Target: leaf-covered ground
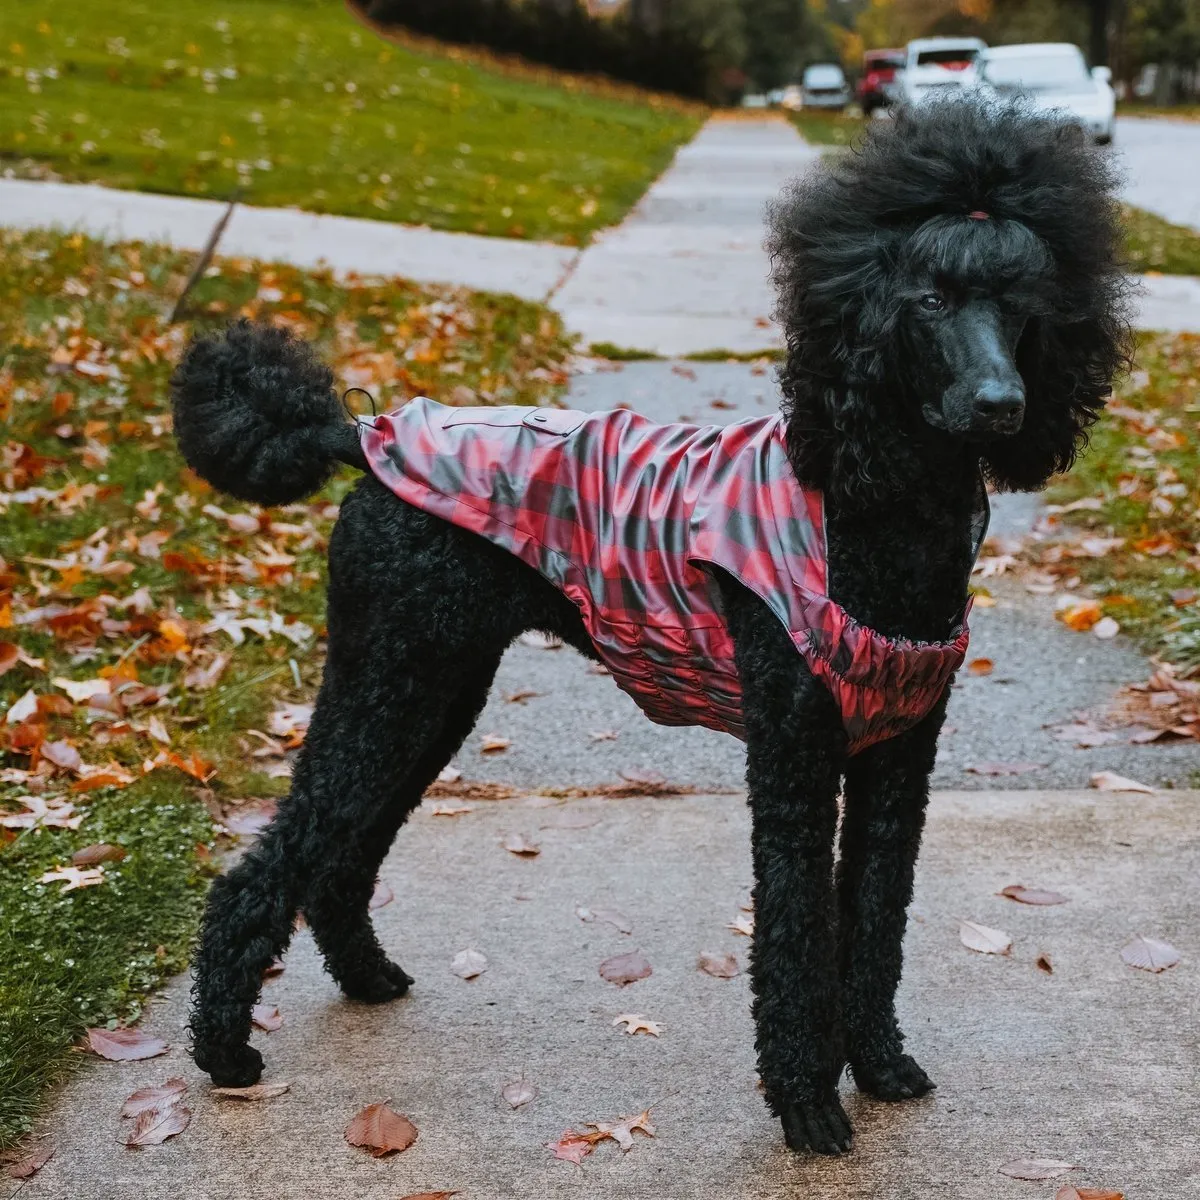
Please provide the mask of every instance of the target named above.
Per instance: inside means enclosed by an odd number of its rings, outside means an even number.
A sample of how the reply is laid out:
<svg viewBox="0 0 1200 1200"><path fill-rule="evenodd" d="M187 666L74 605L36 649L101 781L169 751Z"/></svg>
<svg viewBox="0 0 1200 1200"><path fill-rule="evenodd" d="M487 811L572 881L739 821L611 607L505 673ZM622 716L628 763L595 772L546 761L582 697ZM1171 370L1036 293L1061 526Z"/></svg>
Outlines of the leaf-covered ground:
<svg viewBox="0 0 1200 1200"><path fill-rule="evenodd" d="M1146 650L1189 674L1200 670L1200 335L1185 333L1170 335L1143 335L1137 356L1137 369L1119 386L1078 465L1050 488L1051 523L1046 542L1029 548L1033 559L1058 583L1076 578L1094 592L1100 609L1081 614L1073 623L1082 629L1107 616L1137 638Z"/></svg>
<svg viewBox="0 0 1200 1200"><path fill-rule="evenodd" d="M1137 273L1200 275L1200 234L1189 228L1174 224L1153 213L1128 205L1122 205L1127 240L1125 252L1128 269ZM851 146L866 126L863 118L845 114L815 111L800 111L788 115L804 138L815 145L838 147Z"/></svg>
<svg viewBox="0 0 1200 1200"><path fill-rule="evenodd" d="M310 502L267 513L228 503L184 469L172 442L166 401L167 377L191 329L164 320L190 264L185 256L147 245L104 246L81 237L0 232L0 797L0 1148L26 1128L40 1092L70 1058L69 1046L84 1027L135 1015L140 998L163 976L182 967L199 911L216 820L235 830L254 827L254 803L286 789L287 752L301 737L321 657L324 545L347 476ZM417 288L400 280L348 279L226 260L209 269L190 299L195 328L213 327L240 313L281 321L318 340L344 384L371 388L382 407L423 391L456 403L543 403L558 395L568 348L557 320L541 308L511 298ZM125 857L72 862L75 852L101 843Z"/></svg>
<svg viewBox="0 0 1200 1200"><path fill-rule="evenodd" d="M246 201L508 236L576 243L620 219L698 126L700 109L627 89L588 87L549 72L503 72L461 55L450 57L383 41L335 0L181 0L166 5L139 0L65 0L50 7L31 0L6 0L0 51L0 163L20 175L93 181L136 190L224 198L240 188Z"/></svg>

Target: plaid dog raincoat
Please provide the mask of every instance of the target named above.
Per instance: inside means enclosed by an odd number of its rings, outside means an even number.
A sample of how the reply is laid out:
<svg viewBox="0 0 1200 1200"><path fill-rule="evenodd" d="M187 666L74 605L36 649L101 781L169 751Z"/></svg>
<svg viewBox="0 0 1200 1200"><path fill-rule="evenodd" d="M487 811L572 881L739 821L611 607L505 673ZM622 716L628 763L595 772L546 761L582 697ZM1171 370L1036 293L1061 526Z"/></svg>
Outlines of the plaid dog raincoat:
<svg viewBox="0 0 1200 1200"><path fill-rule="evenodd" d="M740 682L711 567L721 568L761 597L781 622L813 673L827 685L839 707L852 754L911 727L931 709L964 659L968 643L967 612L947 643L918 643L889 639L860 625L827 595L827 559L822 495L800 487L787 457L782 416L753 418L724 427L656 424L627 410L593 413L526 407L454 408L421 398L362 426L362 446L375 477L406 502L489 539L534 568L577 604L588 633L616 682L652 720L665 725L698 724L744 737ZM987 505L984 494L977 543L982 540Z"/></svg>

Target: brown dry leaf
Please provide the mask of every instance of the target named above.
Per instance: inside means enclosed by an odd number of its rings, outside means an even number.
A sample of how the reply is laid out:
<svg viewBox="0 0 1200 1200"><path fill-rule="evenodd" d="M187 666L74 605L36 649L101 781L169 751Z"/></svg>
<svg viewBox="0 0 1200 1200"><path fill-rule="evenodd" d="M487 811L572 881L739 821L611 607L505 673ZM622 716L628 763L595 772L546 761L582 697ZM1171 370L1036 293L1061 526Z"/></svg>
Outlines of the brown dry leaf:
<svg viewBox="0 0 1200 1200"><path fill-rule="evenodd" d="M504 696L505 702L523 704L526 700L539 697L543 694L531 689L524 689Z"/></svg>
<svg viewBox="0 0 1200 1200"><path fill-rule="evenodd" d="M580 1165L583 1158L592 1153L599 1136L595 1134L582 1134L567 1128L556 1142L548 1142L544 1145L553 1152L554 1158Z"/></svg>
<svg viewBox="0 0 1200 1200"><path fill-rule="evenodd" d="M1133 792L1147 794L1155 794L1155 789L1147 785L1110 771L1101 771L1092 774L1089 780L1089 786L1100 790L1120 792Z"/></svg>
<svg viewBox="0 0 1200 1200"><path fill-rule="evenodd" d="M1030 888L1023 885L1009 885L996 894L1020 903L1033 906L1051 906L1063 904L1068 902L1068 897L1053 891L1035 888Z"/></svg>
<svg viewBox="0 0 1200 1200"><path fill-rule="evenodd" d="M252 1024L267 1032L272 1032L279 1029L283 1023L283 1019L278 1007L259 1003L254 1005L252 1009Z"/></svg>
<svg viewBox="0 0 1200 1200"><path fill-rule="evenodd" d="M434 804L428 810L429 814L433 816L454 817L471 813L473 809L467 805L441 804Z"/></svg>
<svg viewBox="0 0 1200 1200"><path fill-rule="evenodd" d="M1028 773L1039 769L1045 764L1020 762L1016 763L985 762L976 764L969 764L963 768L964 772L989 777L1011 776Z"/></svg>
<svg viewBox="0 0 1200 1200"><path fill-rule="evenodd" d="M377 878L373 892L368 904L369 910L375 910L385 906L394 900L394 893L391 887L383 880Z"/></svg>
<svg viewBox="0 0 1200 1200"><path fill-rule="evenodd" d="M1009 955L1012 945L1012 940L1006 933L966 920L960 920L960 940L967 948L980 953L996 955Z"/></svg>
<svg viewBox="0 0 1200 1200"><path fill-rule="evenodd" d="M10 1178L17 1179L25 1179L30 1178L34 1175L51 1160L55 1152L52 1147L45 1147L7 1165L7 1173Z"/></svg>
<svg viewBox="0 0 1200 1200"><path fill-rule="evenodd" d="M20 650L15 644L5 641L0 641L0 677L14 666L20 659Z"/></svg>
<svg viewBox="0 0 1200 1200"><path fill-rule="evenodd" d="M68 742L62 741L48 741L42 743L39 749L40 756L60 769L73 772L79 770L82 765L82 759L78 750ZM43 697L43 700L62 699L61 697Z"/></svg>
<svg viewBox="0 0 1200 1200"><path fill-rule="evenodd" d="M1120 951L1122 959L1128 966L1154 973L1160 973L1178 964L1181 958L1180 953L1168 943L1138 935Z"/></svg>
<svg viewBox="0 0 1200 1200"><path fill-rule="evenodd" d="M603 979L618 986L625 986L637 980L645 978L652 974L651 963L638 951L632 951L608 958L599 965L599 973Z"/></svg>
<svg viewBox="0 0 1200 1200"><path fill-rule="evenodd" d="M179 1077L171 1077L162 1086L139 1089L126 1098L120 1113L122 1118L132 1118L151 1108L165 1108L180 1102L188 1089L186 1081Z"/></svg>
<svg viewBox="0 0 1200 1200"><path fill-rule="evenodd" d="M435 1191L410 1194L400 1198L402 1200L450 1200L450 1198L462 1194L458 1191Z"/></svg>
<svg viewBox="0 0 1200 1200"><path fill-rule="evenodd" d="M1071 629L1078 632L1087 631L1102 619L1103 614L1100 604L1093 600L1073 600L1067 599L1058 612L1059 619Z"/></svg>
<svg viewBox="0 0 1200 1200"><path fill-rule="evenodd" d="M584 907L577 907L575 911L580 920L586 923L597 921L608 923L623 934L631 934L633 930L632 922L627 916L618 910L606 909L591 909Z"/></svg>
<svg viewBox="0 0 1200 1200"><path fill-rule="evenodd" d="M604 730L589 732L590 739L594 742L613 741L617 740L620 731L612 730Z"/></svg>
<svg viewBox="0 0 1200 1200"><path fill-rule="evenodd" d="M60 894L64 894L78 889L101 885L105 882L103 867L83 869L73 866L59 866L40 876L38 882L46 884L51 883L65 883Z"/></svg>
<svg viewBox="0 0 1200 1200"><path fill-rule="evenodd" d="M375 1157L381 1157L394 1152L403 1152L417 1140L418 1130L406 1116L394 1112L385 1101L366 1106L353 1119L347 1127L344 1134L345 1139L350 1145L364 1148Z"/></svg>
<svg viewBox="0 0 1200 1200"><path fill-rule="evenodd" d="M1124 1200L1124 1193L1113 1190L1097 1188L1076 1187L1068 1184L1056 1191L1055 1200Z"/></svg>
<svg viewBox="0 0 1200 1200"><path fill-rule="evenodd" d="M146 1109L138 1116L130 1133L124 1140L124 1144L131 1148L137 1148L160 1144L169 1138L177 1135L187 1128L191 1117L190 1110L178 1103L173 1103L163 1107L154 1107Z"/></svg>
<svg viewBox="0 0 1200 1200"><path fill-rule="evenodd" d="M650 1110L648 1109L631 1117L625 1117L616 1122L584 1122L594 1129L599 1136L597 1140L608 1138L615 1140L624 1152L628 1152L634 1146L633 1131L641 1131L651 1138L655 1137L655 1129L649 1122Z"/></svg>
<svg viewBox="0 0 1200 1200"><path fill-rule="evenodd" d="M528 839L525 835L517 833L510 833L504 837L501 844L506 850L515 855L525 857L537 857L540 853L540 847Z"/></svg>
<svg viewBox="0 0 1200 1200"><path fill-rule="evenodd" d="M106 843L97 843L78 849L72 856L72 865L81 868L93 867L106 862L120 862L127 856L127 851L122 847Z"/></svg>
<svg viewBox="0 0 1200 1200"><path fill-rule="evenodd" d="M284 1082L275 1083L260 1083L245 1087L212 1087L209 1094L216 1097L240 1100L248 1102L257 1102L275 1098L286 1093L290 1090L290 1083Z"/></svg>
<svg viewBox="0 0 1200 1200"><path fill-rule="evenodd" d="M754 935L754 917L752 912L745 912L734 920L725 927L738 934L749 937Z"/></svg>
<svg viewBox="0 0 1200 1200"><path fill-rule="evenodd" d="M1077 1165L1055 1160L1039 1159L1027 1159L1010 1162L998 1168L999 1173L1015 1179L1030 1181L1041 1181L1055 1178L1077 1169Z"/></svg>
<svg viewBox="0 0 1200 1200"><path fill-rule="evenodd" d="M451 970L465 980L473 979L488 970L490 964L483 953L473 949L466 949L456 954L451 964Z"/></svg>
<svg viewBox="0 0 1200 1200"><path fill-rule="evenodd" d="M494 734L488 734L483 736L480 747L480 753L485 754L498 753L504 751L512 745L511 740L507 738Z"/></svg>
<svg viewBox="0 0 1200 1200"><path fill-rule="evenodd" d="M715 978L728 979L735 977L741 973L735 955L731 953L719 954L714 952L704 951L699 956L697 967L705 973Z"/></svg>
<svg viewBox="0 0 1200 1200"><path fill-rule="evenodd" d="M167 1053L169 1046L163 1039L150 1035L138 1028L121 1028L112 1029L94 1028L87 1030L87 1042L90 1049L96 1054L111 1061L133 1061L151 1058Z"/></svg>
<svg viewBox="0 0 1200 1200"><path fill-rule="evenodd" d="M502 1096L514 1110L534 1101L539 1094L537 1087L523 1078L507 1083L502 1090Z"/></svg>
<svg viewBox="0 0 1200 1200"><path fill-rule="evenodd" d="M981 657L969 661L967 669L969 674L976 676L986 676L991 674L994 669L994 662L991 658Z"/></svg>
<svg viewBox="0 0 1200 1200"><path fill-rule="evenodd" d="M460 779L452 782L435 782L425 791L425 797L430 799L445 798L479 801L494 801L514 798L521 794L516 788L504 784L464 780Z"/></svg>
<svg viewBox="0 0 1200 1200"><path fill-rule="evenodd" d="M1042 951L1034 962L1037 968L1047 974L1053 974L1053 962L1050 955Z"/></svg>
<svg viewBox="0 0 1200 1200"><path fill-rule="evenodd" d="M618 1015L612 1022L613 1026L625 1025L624 1033L631 1036L640 1033L645 1033L656 1038L660 1036L663 1027L658 1023L651 1021L640 1014L631 1014L627 1013Z"/></svg>

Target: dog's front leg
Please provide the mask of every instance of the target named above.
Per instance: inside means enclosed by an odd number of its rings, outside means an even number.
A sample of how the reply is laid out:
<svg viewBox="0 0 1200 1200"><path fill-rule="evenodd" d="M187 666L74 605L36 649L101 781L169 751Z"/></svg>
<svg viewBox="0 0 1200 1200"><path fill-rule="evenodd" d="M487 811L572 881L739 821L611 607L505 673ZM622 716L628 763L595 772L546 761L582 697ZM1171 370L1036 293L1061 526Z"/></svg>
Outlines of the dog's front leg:
<svg viewBox="0 0 1200 1200"><path fill-rule="evenodd" d="M840 914L840 964L851 1070L860 1089L882 1100L898 1101L923 1095L935 1086L915 1060L903 1052L903 1037L895 1015L894 1000L902 970L902 946L928 797L928 784L945 709L945 697L916 728L869 748L850 759L846 769L845 802L837 877Z"/></svg>
<svg viewBox="0 0 1200 1200"><path fill-rule="evenodd" d="M781 1119L787 1143L793 1150L837 1154L851 1148L851 1126L838 1097L838 1082L846 1062L836 962L833 854L837 820L837 790L844 759L845 736L829 693L812 677L779 621L754 597L743 591L725 606L743 686L747 749L747 777L753 825L755 932L750 964L759 1069L769 1106Z"/></svg>

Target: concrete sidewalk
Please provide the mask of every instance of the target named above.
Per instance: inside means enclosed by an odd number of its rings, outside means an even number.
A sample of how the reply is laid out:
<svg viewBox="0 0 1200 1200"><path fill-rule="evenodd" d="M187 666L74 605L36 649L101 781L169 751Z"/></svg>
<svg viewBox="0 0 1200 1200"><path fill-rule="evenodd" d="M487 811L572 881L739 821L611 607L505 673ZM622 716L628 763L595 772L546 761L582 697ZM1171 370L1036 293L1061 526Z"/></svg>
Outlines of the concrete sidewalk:
<svg viewBox="0 0 1200 1200"><path fill-rule="evenodd" d="M1053 1196L1058 1183L1019 1183L996 1172L1014 1159L1045 1158L1080 1164L1071 1180L1166 1200L1200 1191L1197 1003L1200 957L1194 898L1200 867L1200 794L987 793L935 796L909 932L900 1007L912 1052L940 1085L932 1098L897 1107L871 1102L843 1084L858 1141L853 1156L841 1161L790 1156L757 1091L746 978L715 980L695 968L700 951L733 952L745 968L747 941L729 930L750 883L747 812L741 797L481 803L454 819L419 812L401 834L383 872L397 899L374 914L383 942L417 980L409 998L375 1009L342 1001L302 933L263 998L283 1012L283 1028L254 1038L267 1057L266 1080L290 1082L290 1093L261 1105L216 1100L183 1051L187 980L176 981L143 1024L172 1043L168 1056L140 1063L86 1062L41 1128L56 1157L21 1190L21 1200L288 1200L318 1192L329 1200L391 1200L425 1190L457 1189L466 1200L555 1200L570 1197L675 1200L1011 1200ZM123 1097L178 1074L188 1080L192 1125L171 1142L136 1153L117 1144ZM543 1144L588 1121L612 1120L650 1106L657 1134L624 1154L610 1141L578 1166L554 1159ZM343 1128L363 1105L388 1099L421 1130L412 1149L376 1161L343 1142ZM1171 941L1183 955L1181 965L1157 977L1124 966L1118 952L1136 933ZM1015 940L1011 957L980 956L959 944L959 917L1002 929ZM637 948L649 959L654 974L621 990L601 980L596 967L609 956ZM1022 907L994 894L1014 882L1056 889L1071 901L1055 908ZM450 972L452 956L468 946L487 954L491 969L470 983ZM638 1013L662 1024L661 1037L626 1036L611 1024L619 1013ZM575 916L576 905L621 909L633 933ZM540 1095L514 1112L499 1093L522 1074ZM520 860L499 845L514 830L541 843L540 857ZM1053 975L1034 965L1043 952L1053 961Z"/></svg>

